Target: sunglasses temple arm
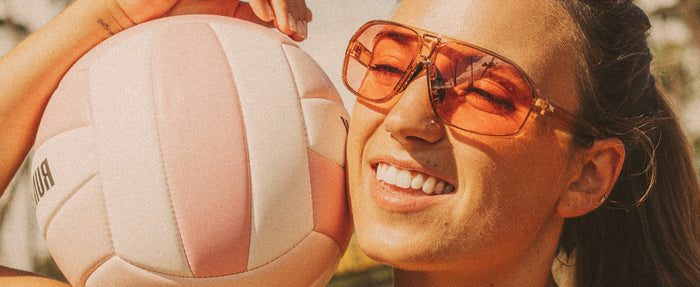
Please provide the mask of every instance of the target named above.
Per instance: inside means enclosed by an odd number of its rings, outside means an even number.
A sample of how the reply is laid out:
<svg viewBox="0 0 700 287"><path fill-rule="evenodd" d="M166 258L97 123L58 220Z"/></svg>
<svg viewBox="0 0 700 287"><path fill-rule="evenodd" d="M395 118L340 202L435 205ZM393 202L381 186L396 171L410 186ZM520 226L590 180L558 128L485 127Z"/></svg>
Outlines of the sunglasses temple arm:
<svg viewBox="0 0 700 287"><path fill-rule="evenodd" d="M572 131L578 131L586 135L593 137L593 139L601 139L605 138L605 135L589 123L575 116L569 112L555 104L545 99L540 98L536 99L534 111L541 115L546 115L554 119Z"/></svg>

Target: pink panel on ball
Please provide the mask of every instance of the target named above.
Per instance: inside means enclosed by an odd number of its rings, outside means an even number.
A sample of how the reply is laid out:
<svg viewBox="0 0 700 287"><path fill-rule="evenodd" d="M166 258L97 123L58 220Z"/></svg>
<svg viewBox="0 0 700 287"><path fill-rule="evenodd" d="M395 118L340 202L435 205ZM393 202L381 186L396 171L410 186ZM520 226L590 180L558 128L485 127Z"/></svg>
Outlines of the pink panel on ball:
<svg viewBox="0 0 700 287"><path fill-rule="evenodd" d="M217 38L208 25L200 23L189 25L171 25L159 30L154 37L154 64L154 85L158 124L165 171L175 213L187 258L195 277L209 277L245 271L247 266L250 231L250 186L245 129L233 78Z"/></svg>
<svg viewBox="0 0 700 287"><path fill-rule="evenodd" d="M313 231L294 248L277 259L256 269L243 273L225 276L205 278L186 278L149 271L135 266L117 257L112 257L96 270L88 280L86 286L111 287L139 287L143 286L158 287L196 286L200 287L251 286L280 286L286 287L291 286L306 287L316 283L323 287L326 282L318 282L317 278L328 275L330 269L335 268L340 256L339 250L335 241L324 235ZM125 276L117 276L113 274L129 274Z"/></svg>
<svg viewBox="0 0 700 287"><path fill-rule="evenodd" d="M41 122L39 130L35 140L35 146L40 146L48 139L56 135L75 128L92 125L92 115L89 86L89 78L86 70L73 71L65 76L61 82L46 108L43 117L51 120Z"/></svg>
<svg viewBox="0 0 700 287"><path fill-rule="evenodd" d="M334 239L343 250L347 247L352 230L350 217L345 190L345 174L344 169L337 164L330 160L321 156L311 150L309 153L309 165L311 177L311 183L313 198L314 220L314 230L327 235Z"/></svg>

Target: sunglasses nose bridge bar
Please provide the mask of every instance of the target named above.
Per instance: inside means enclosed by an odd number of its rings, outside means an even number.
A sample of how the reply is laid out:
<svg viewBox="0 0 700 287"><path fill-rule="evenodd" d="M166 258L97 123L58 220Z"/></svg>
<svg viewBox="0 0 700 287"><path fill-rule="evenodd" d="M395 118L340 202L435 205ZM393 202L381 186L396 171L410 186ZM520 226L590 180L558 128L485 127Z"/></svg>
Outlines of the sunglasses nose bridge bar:
<svg viewBox="0 0 700 287"><path fill-rule="evenodd" d="M420 51L420 55L427 59L430 59L435 52L436 48L441 41L441 37L439 36L426 33L423 33L421 37L423 45L423 49L424 50Z"/></svg>
<svg viewBox="0 0 700 287"><path fill-rule="evenodd" d="M441 41L441 37L431 34L423 33L420 38L422 41L421 46L421 50L419 51L415 61L409 68L409 70L405 76L395 89L395 93L400 93L424 70L428 71L429 67L432 63L431 59L435 52L436 48Z"/></svg>
<svg viewBox="0 0 700 287"><path fill-rule="evenodd" d="M401 93L406 89L409 84L413 82L414 79L420 75L423 70L428 68L431 63L430 59L429 59L422 55L418 55L421 59L415 64L413 66L396 87L395 94Z"/></svg>

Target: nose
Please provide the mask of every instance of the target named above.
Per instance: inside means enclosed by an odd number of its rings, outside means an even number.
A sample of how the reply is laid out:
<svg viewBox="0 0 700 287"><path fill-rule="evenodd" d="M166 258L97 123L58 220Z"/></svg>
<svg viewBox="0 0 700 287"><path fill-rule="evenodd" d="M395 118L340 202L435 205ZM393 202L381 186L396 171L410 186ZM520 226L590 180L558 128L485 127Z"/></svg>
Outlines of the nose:
<svg viewBox="0 0 700 287"><path fill-rule="evenodd" d="M399 99L393 107L387 114L384 120L384 127L394 138L403 144L412 143L435 143L441 140L445 134L445 127L442 123L441 119L435 114L431 106L428 94L429 92L427 84L426 76L422 75L412 81L400 95L398 95Z"/></svg>

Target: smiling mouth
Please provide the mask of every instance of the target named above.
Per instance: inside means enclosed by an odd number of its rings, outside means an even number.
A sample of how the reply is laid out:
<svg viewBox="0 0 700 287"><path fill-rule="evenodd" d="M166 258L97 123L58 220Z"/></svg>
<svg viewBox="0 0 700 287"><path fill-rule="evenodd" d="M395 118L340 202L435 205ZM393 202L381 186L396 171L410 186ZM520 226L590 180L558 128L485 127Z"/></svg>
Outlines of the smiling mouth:
<svg viewBox="0 0 700 287"><path fill-rule="evenodd" d="M402 169L387 163L380 163L377 165L376 178L378 182L384 182L385 184L405 189L410 189L418 191L421 191L427 195L436 195L453 193L456 187L437 177L414 171Z"/></svg>

